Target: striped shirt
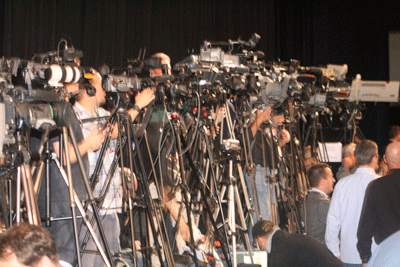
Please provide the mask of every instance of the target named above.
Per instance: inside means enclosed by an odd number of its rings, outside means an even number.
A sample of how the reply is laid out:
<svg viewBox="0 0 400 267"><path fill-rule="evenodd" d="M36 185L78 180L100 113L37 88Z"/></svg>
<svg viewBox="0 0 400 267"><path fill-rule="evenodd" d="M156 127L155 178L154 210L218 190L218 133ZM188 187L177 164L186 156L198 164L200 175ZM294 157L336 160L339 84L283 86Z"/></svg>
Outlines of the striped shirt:
<svg viewBox="0 0 400 267"><path fill-rule="evenodd" d="M112 178L109 189L106 195L101 209L99 214L105 214L111 210L115 210L118 212L122 212L122 186L120 173L119 169L116 169ZM99 197L105 185L106 179L109 172L114 158L116 145L116 140L111 140L108 145L107 149L104 156L102 167L99 173L98 181L93 192L95 197ZM103 123L104 125L106 118L99 121L81 122L85 119L96 117L86 110L77 102L74 105L74 110L81 124L82 132L86 139L96 125L100 128ZM88 152L89 164L89 177L91 177L94 171L98 159L100 155L100 150ZM100 107L95 110L98 117L105 117L109 116L109 112Z"/></svg>

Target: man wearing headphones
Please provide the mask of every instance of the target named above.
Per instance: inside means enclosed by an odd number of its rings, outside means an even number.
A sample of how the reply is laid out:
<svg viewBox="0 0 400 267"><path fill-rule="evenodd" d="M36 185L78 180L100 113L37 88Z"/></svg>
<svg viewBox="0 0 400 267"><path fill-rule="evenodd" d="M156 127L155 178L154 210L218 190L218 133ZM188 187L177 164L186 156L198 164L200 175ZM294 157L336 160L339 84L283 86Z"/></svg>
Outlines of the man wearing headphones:
<svg viewBox="0 0 400 267"><path fill-rule="evenodd" d="M94 72L93 79L89 80L91 84L80 84L79 91L74 106L74 110L81 123L82 132L85 137L94 129L100 129L105 122L110 113L101 107L106 101L106 93L102 86L102 80L101 76L98 72ZM120 228L118 213L122 213L122 184L120 171L116 170L113 176L99 212L105 232L107 241L112 252L116 253L120 252L120 242L119 244ZM98 180L93 192L95 197L100 197L100 195L106 185L106 180L113 161L116 147L116 140L112 139L108 144L104 157L102 167L99 173ZM138 106L127 111L133 121L139 113L140 109L145 107L155 98L151 88L147 88L137 94L134 104ZM103 261L99 254L88 253L84 253L82 260L84 266L102 266ZM100 150L88 151L89 163L89 178L93 173L97 162L100 156ZM85 250L96 250L93 240L90 238ZM118 127L114 127L114 129L112 137L116 137ZM87 231L81 231L81 237L82 239Z"/></svg>

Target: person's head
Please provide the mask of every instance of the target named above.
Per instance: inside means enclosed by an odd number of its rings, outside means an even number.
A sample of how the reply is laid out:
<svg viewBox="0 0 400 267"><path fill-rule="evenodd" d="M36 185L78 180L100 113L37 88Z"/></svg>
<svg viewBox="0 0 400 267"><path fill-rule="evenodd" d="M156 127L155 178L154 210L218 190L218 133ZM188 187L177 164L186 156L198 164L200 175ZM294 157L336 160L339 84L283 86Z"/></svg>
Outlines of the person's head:
<svg viewBox="0 0 400 267"><path fill-rule="evenodd" d="M342 156L345 157L354 157L355 160L354 151L355 153L356 144L354 143L350 143L346 145L342 148Z"/></svg>
<svg viewBox="0 0 400 267"><path fill-rule="evenodd" d="M79 84L77 83L66 83L64 84L65 90L65 92L70 95L77 95L79 92Z"/></svg>
<svg viewBox="0 0 400 267"><path fill-rule="evenodd" d="M377 168L376 172L378 175L383 176L387 175L387 174L389 170L387 162L385 159L385 157L379 157L378 166L378 170Z"/></svg>
<svg viewBox="0 0 400 267"><path fill-rule="evenodd" d="M400 126L396 125L392 125L388 133L389 137L389 139L391 142L396 141L400 141Z"/></svg>
<svg viewBox="0 0 400 267"><path fill-rule="evenodd" d="M354 154L356 158L357 164L359 166L369 166L375 170L376 170L379 157L377 144L373 141L369 140L362 140L358 145L357 143L356 148Z"/></svg>
<svg viewBox="0 0 400 267"><path fill-rule="evenodd" d="M50 233L41 226L30 225L25 223L17 225L14 225L0 235L0 266L5 267L24 267L28 266L37 267L59 267L59 257L54 238Z"/></svg>
<svg viewBox="0 0 400 267"><path fill-rule="evenodd" d="M332 171L329 165L325 163L318 163L310 168L308 171L308 177L310 184L311 187L317 188L321 190L327 194L329 194L333 191L333 187L335 182Z"/></svg>
<svg viewBox="0 0 400 267"><path fill-rule="evenodd" d="M89 79L89 84L80 84L79 87L79 94L75 97L78 102L87 101L93 102L96 106L100 106L105 104L106 100L106 93L103 87L102 86L102 78L100 74L96 71L94 71L92 79Z"/></svg>
<svg viewBox="0 0 400 267"><path fill-rule="evenodd" d="M267 247L267 243L269 238L274 230L274 225L271 221L261 220L254 225L252 232L253 238L256 242L258 246L261 250L266 251Z"/></svg>
<svg viewBox="0 0 400 267"><path fill-rule="evenodd" d="M393 169L397 169L400 168L400 142L392 142L386 147L385 156L385 157L388 167L389 170Z"/></svg>
<svg viewBox="0 0 400 267"><path fill-rule="evenodd" d="M161 60L161 64L166 66L167 73L163 73L163 69L159 68L153 69L150 71L151 77L159 76L167 74L170 75L171 73L171 64L170 57L164 53L158 53L151 55L151 58L160 58Z"/></svg>

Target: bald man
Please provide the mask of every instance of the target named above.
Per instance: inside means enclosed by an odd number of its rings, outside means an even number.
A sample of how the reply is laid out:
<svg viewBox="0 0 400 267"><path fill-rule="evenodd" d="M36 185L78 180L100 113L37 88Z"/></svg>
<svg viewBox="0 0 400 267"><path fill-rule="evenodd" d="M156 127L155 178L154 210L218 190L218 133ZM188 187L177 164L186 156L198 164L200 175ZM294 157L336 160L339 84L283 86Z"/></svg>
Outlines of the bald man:
<svg viewBox="0 0 400 267"><path fill-rule="evenodd" d="M365 266L371 256L371 248L372 236L377 244L378 244L400 229L400 142L392 142L387 147L385 153L385 157L389 170L388 175L373 181L367 187L357 233L358 242L357 247L362 261Z"/></svg>

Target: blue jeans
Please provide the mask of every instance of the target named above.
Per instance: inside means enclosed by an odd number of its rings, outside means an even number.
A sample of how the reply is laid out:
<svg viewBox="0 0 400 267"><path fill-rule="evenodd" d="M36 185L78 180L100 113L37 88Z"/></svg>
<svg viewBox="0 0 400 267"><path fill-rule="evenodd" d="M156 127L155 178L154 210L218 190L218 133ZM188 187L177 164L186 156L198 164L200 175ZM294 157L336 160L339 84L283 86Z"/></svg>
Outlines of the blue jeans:
<svg viewBox="0 0 400 267"><path fill-rule="evenodd" d="M120 233L120 225L117 213L113 211L106 215L100 215L101 222L103 227L110 250L114 253L120 253L120 243L119 239ZM84 253L82 256L82 266L91 266L95 267L99 266L103 266L104 262L100 254L88 253ZM92 237L90 237L85 250L93 251L97 251L97 247ZM80 235L80 239L82 243L87 230L86 226L83 226ZM96 224L94 227L97 237L99 237L99 231ZM90 218L92 213L89 209L87 213Z"/></svg>
<svg viewBox="0 0 400 267"><path fill-rule="evenodd" d="M258 200L260 212L260 216L261 216L263 220L271 220L271 208L270 193L271 195L271 199L274 199L274 192L272 183L269 186L269 191L268 186L265 175L265 168L260 166L256 166L255 177L255 184ZM245 177L249 192L249 196L254 203L252 185L250 179L250 177L246 172ZM252 231L253 225L249 225L248 229L249 233L250 242L254 245L254 240L252 235ZM254 211L253 216L254 223L258 222L258 219Z"/></svg>

